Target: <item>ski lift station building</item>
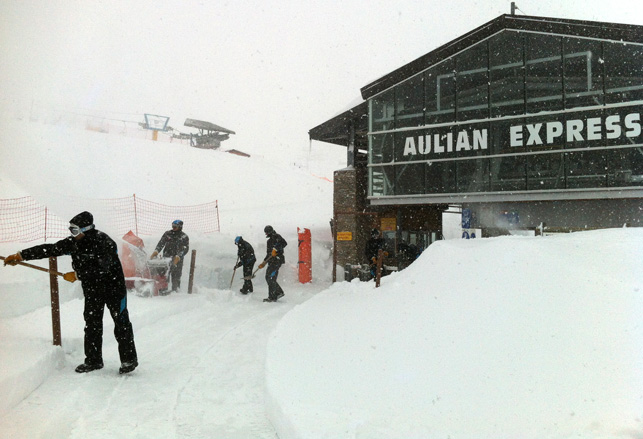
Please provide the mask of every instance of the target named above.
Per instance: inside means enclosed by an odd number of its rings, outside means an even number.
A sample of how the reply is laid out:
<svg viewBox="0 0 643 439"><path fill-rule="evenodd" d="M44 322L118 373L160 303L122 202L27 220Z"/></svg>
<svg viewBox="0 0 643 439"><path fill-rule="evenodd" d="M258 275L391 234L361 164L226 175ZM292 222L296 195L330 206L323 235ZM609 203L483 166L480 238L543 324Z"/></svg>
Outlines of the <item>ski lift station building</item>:
<svg viewBox="0 0 643 439"><path fill-rule="evenodd" d="M464 227L481 230L483 236L497 235L513 229L548 230L570 230L643 225L643 26L526 16L503 15L363 86L358 104L308 131L311 139L347 146L347 168L335 172L334 226L337 239L338 265L363 262L363 249L371 227L382 229L393 258L401 243L424 247L442 235L442 215L451 205L463 210Z"/></svg>

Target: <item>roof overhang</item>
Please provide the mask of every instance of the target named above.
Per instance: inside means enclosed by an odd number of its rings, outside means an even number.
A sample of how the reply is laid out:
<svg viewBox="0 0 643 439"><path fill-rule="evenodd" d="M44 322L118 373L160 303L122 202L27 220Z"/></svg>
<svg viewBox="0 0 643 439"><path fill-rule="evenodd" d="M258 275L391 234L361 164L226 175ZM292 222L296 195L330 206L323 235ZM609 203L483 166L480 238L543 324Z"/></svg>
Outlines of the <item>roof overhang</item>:
<svg viewBox="0 0 643 439"><path fill-rule="evenodd" d="M359 104L343 112L323 123L309 130L309 136L311 140L321 141L344 146L348 146L350 142L351 130L351 125L356 137L363 137L365 140L368 127L368 102L364 101Z"/></svg>

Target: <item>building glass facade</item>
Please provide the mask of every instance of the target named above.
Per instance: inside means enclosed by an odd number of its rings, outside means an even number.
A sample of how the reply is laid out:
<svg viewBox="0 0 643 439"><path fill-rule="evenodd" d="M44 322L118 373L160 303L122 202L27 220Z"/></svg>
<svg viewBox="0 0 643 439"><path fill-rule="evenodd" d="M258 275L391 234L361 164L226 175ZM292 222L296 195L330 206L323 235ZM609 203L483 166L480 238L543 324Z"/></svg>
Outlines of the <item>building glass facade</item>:
<svg viewBox="0 0 643 439"><path fill-rule="evenodd" d="M509 201L534 191L559 191L643 187L643 120L643 45L639 44L523 31L503 30L434 65L422 72L369 99L369 197L373 199L390 197L401 198L425 197L438 194L504 194Z"/></svg>

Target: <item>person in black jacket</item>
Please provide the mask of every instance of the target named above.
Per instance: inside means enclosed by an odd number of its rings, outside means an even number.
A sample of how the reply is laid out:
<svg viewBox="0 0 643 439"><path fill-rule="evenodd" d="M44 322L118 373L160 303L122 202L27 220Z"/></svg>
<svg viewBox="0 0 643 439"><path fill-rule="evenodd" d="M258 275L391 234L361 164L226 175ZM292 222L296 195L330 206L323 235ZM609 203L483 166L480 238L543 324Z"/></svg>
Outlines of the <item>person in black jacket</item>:
<svg viewBox="0 0 643 439"><path fill-rule="evenodd" d="M240 291L243 294L253 293L253 285L251 279L253 270L256 260L254 250L250 243L244 240L241 236L237 236L234 241L238 248L238 262L235 268L243 267L244 284Z"/></svg>
<svg viewBox="0 0 643 439"><path fill-rule="evenodd" d="M132 325L130 321L127 306L127 292L121 263L118 257L116 243L106 234L94 228L92 213L85 211L71 219L69 229L72 235L53 244L44 244L25 249L5 259L5 264L13 265L23 260L28 260L71 255L74 272L66 273L64 278L72 283L77 279L81 281L85 301L83 314L85 322L84 341L85 361L74 369L78 374L103 368L102 347L103 323L104 308L107 307L115 325L114 334L117 341L121 364L119 371L121 374L133 371L138 365Z"/></svg>
<svg viewBox="0 0 643 439"><path fill-rule="evenodd" d="M180 287L182 272L184 258L189 249L189 236L182 231L183 225L183 221L179 220L172 221L172 229L167 231L163 234L156 247L154 252L151 254L150 259L155 259L162 250L164 258L172 258L169 273L171 284L171 291L177 292Z"/></svg>
<svg viewBox="0 0 643 439"><path fill-rule="evenodd" d="M269 297L263 300L266 302L274 302L285 295L277 280L279 269L285 262L284 249L287 245L285 239L274 230L272 226L268 225L263 229L268 239L267 244L267 251L266 256L258 268L263 268L266 264L268 265L265 277L269 288Z"/></svg>
<svg viewBox="0 0 643 439"><path fill-rule="evenodd" d="M381 238L379 230L374 228L371 232L371 238L367 242L365 249L365 255L369 265L370 269L371 276L374 277L376 276L377 259L379 249L384 250L384 246L385 242L383 238Z"/></svg>

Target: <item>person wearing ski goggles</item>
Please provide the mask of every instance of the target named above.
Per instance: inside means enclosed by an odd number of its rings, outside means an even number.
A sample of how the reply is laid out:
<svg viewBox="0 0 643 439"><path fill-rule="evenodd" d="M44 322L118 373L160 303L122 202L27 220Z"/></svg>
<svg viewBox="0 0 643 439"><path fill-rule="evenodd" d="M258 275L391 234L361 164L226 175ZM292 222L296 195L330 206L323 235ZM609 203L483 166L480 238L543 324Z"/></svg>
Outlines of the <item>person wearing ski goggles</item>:
<svg viewBox="0 0 643 439"><path fill-rule="evenodd" d="M70 220L69 230L72 235L53 244L43 244L28 248L6 258L4 264L15 265L19 261L71 255L73 271L64 275L65 280L70 281L80 280L85 300L84 304L85 334L84 344L85 361L74 369L79 373L86 373L103 368L102 345L103 339L103 314L106 306L115 324L114 333L117 342L121 363L119 374L132 372L138 365L137 354L134 342L133 331L127 307L127 291L122 266L118 256L116 243L105 233L95 229L92 213L85 211Z"/></svg>
<svg viewBox="0 0 643 439"><path fill-rule="evenodd" d="M78 237L81 233L84 234L85 232L94 228L93 224L89 225L91 226L81 227L72 223L70 223L69 229L71 234L74 238Z"/></svg>

